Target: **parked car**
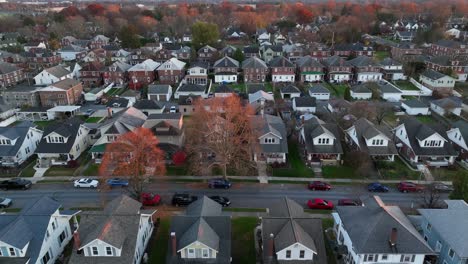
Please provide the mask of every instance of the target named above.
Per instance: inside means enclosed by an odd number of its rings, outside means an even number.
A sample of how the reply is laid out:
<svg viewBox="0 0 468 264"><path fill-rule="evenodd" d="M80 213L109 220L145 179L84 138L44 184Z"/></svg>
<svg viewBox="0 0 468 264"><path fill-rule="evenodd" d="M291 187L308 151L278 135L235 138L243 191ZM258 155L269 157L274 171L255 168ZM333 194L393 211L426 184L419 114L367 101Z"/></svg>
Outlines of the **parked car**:
<svg viewBox="0 0 468 264"><path fill-rule="evenodd" d="M339 199L338 201L338 205L341 206L362 206L363 204L361 200L357 199Z"/></svg>
<svg viewBox="0 0 468 264"><path fill-rule="evenodd" d="M96 111L92 109L89 109L85 111L84 115L86 116L90 116Z"/></svg>
<svg viewBox="0 0 468 264"><path fill-rule="evenodd" d="M431 187L435 190L439 192L444 192L448 193L453 191L454 190L453 187L450 186L442 183L440 182L435 182L437 183L433 183Z"/></svg>
<svg viewBox="0 0 468 264"><path fill-rule="evenodd" d="M230 205L231 204L230 200L226 197L218 196L210 196L209 198L213 200L218 203L224 207L226 207Z"/></svg>
<svg viewBox="0 0 468 264"><path fill-rule="evenodd" d="M32 182L31 181L19 178L14 178L16 179L6 180L0 182L0 189L4 190L15 189L20 189L25 190L31 188L32 184Z"/></svg>
<svg viewBox="0 0 468 264"><path fill-rule="evenodd" d="M412 192L421 192L423 191L425 187L421 185L411 182L400 182L397 187L400 192L405 192L403 193Z"/></svg>
<svg viewBox="0 0 468 264"><path fill-rule="evenodd" d="M380 183L376 182L372 183L370 183L367 188L369 192L388 192L389 190L390 189L386 186Z"/></svg>
<svg viewBox="0 0 468 264"><path fill-rule="evenodd" d="M112 178L107 180L107 184L111 187L127 187L129 184L128 180L119 178Z"/></svg>
<svg viewBox="0 0 468 264"><path fill-rule="evenodd" d="M177 111L176 106L172 106L171 105L170 110L169 112L172 113L176 113Z"/></svg>
<svg viewBox="0 0 468 264"><path fill-rule="evenodd" d="M6 208L11 206L12 202L12 200L8 198L0 197L0 208Z"/></svg>
<svg viewBox="0 0 468 264"><path fill-rule="evenodd" d="M159 205L161 201L161 196L156 194L157 195L150 193L142 193L141 196L141 201L143 205L148 206L152 206Z"/></svg>
<svg viewBox="0 0 468 264"><path fill-rule="evenodd" d="M190 204L198 199L198 197L189 195L190 194L184 193L177 193L173 195L172 200L172 205L177 206L186 206Z"/></svg>
<svg viewBox="0 0 468 264"><path fill-rule="evenodd" d="M216 178L218 179L210 179L208 182L208 187L211 188L222 188L227 189L231 187L231 182L225 179L221 178Z"/></svg>
<svg viewBox="0 0 468 264"><path fill-rule="evenodd" d="M319 181L313 181L308 184L308 188L311 190L323 190L327 191L331 190L332 186L329 184L325 182Z"/></svg>
<svg viewBox="0 0 468 264"><path fill-rule="evenodd" d="M97 188L97 187L99 183L97 180L86 178L81 178L83 179L75 180L74 183L74 187L77 188Z"/></svg>
<svg viewBox="0 0 468 264"><path fill-rule="evenodd" d="M314 199L308 200L307 205L310 209L323 209L330 210L334 208L334 206L332 202L330 201L318 198L316 198Z"/></svg>

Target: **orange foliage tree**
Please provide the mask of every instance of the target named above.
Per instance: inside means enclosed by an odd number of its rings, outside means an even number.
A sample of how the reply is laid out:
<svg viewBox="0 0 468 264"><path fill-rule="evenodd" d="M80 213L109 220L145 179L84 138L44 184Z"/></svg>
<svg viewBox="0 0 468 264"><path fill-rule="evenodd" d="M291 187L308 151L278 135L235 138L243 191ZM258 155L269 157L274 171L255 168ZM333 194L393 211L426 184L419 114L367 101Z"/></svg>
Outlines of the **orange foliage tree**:
<svg viewBox="0 0 468 264"><path fill-rule="evenodd" d="M133 131L125 134L117 138L117 140L107 145L99 170L99 174L104 177L104 179L117 176L122 177L128 177L130 192L139 199L144 190L144 187L152 177L164 175L166 171L165 166L164 152L157 146L158 140L148 128L138 128Z"/></svg>

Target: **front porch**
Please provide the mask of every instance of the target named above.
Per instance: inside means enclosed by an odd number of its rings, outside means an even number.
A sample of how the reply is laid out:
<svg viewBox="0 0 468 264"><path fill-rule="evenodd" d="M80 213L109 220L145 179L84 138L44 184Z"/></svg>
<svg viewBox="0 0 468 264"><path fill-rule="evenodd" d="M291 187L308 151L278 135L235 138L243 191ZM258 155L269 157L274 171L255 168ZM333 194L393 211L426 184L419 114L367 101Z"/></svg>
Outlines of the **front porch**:
<svg viewBox="0 0 468 264"><path fill-rule="evenodd" d="M371 155L369 156L373 159L371 160L378 161L384 161L393 162L395 159L395 155L393 154L381 154L379 155Z"/></svg>
<svg viewBox="0 0 468 264"><path fill-rule="evenodd" d="M322 165L339 165L339 164L341 160L341 154L337 153L307 153L307 162L309 165L313 163L319 163Z"/></svg>
<svg viewBox="0 0 468 264"><path fill-rule="evenodd" d="M278 163L285 163L286 161L286 153L255 153L254 156L254 161L265 161L269 164L277 162Z"/></svg>
<svg viewBox="0 0 468 264"><path fill-rule="evenodd" d="M37 164L36 166L40 168L47 168L51 166L55 166L60 165L58 166L63 166L67 165L70 160L72 160L70 154L66 153L61 153L63 154L38 154Z"/></svg>

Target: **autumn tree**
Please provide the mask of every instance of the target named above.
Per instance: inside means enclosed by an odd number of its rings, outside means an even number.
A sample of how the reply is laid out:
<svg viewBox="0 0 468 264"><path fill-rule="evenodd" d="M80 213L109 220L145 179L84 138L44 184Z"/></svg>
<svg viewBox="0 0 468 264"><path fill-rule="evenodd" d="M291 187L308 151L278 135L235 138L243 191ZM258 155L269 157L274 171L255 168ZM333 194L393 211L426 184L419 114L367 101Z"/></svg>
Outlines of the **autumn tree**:
<svg viewBox="0 0 468 264"><path fill-rule="evenodd" d="M197 49L205 45L213 45L218 41L219 37L219 32L218 27L216 24L208 23L200 21L197 21L197 22L193 24L191 29L192 33L192 42L195 46Z"/></svg>
<svg viewBox="0 0 468 264"><path fill-rule="evenodd" d="M249 106L244 106L238 96L233 95L226 98L214 98L207 100L198 100L195 104L195 110L187 126L186 132L187 136L187 152L190 163L190 169L194 174L207 173L215 166L220 167L225 178L229 169L234 169L238 172L243 174L252 169L251 162L252 153L257 143L254 130L251 125L250 117L253 113L253 109Z"/></svg>
<svg viewBox="0 0 468 264"><path fill-rule="evenodd" d="M139 37L137 34L137 31L135 27L131 25L126 26L122 27L119 33L119 39L121 40L121 44L123 48L130 48L132 49L139 48L141 45Z"/></svg>
<svg viewBox="0 0 468 264"><path fill-rule="evenodd" d="M133 131L122 135L115 141L107 145L99 170L99 174L105 178L118 176L123 177L128 177L130 190L135 197L139 198L143 192L146 185L150 179L156 176L164 175L166 171L164 154L162 150L158 148L158 140L148 128L138 128Z"/></svg>

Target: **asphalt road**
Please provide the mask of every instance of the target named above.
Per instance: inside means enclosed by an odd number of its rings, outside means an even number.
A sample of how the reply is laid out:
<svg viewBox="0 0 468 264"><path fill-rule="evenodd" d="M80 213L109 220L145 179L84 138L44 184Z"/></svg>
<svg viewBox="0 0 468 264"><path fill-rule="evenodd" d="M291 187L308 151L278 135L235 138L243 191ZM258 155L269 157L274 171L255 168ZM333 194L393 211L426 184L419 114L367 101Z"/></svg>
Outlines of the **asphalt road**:
<svg viewBox="0 0 468 264"><path fill-rule="evenodd" d="M234 183L232 188L227 190L221 189L209 189L205 183L184 183L162 182L164 183L150 184L147 186L147 190L161 195L163 203L169 204L172 195L176 192L187 192L193 195L201 196L220 195L228 197L232 202L231 207L270 208L274 207L276 202L286 196L297 201L305 206L307 200L313 198L322 198L337 203L338 199L347 198L355 198L365 195L374 195L366 190L364 186L348 185L336 186L330 191L311 191L306 188L305 184L274 184L262 185L254 183ZM108 201L122 193L129 193L125 188L117 188L107 191L96 189L75 189L72 183L63 183L58 184L35 184L30 190L20 191L0 191L0 197L7 197L13 199L13 208L22 208L28 203L42 196L47 195L52 197L61 202L63 207L67 209L73 207L99 207L103 201ZM377 194L388 204L398 205L405 208L418 207L421 203L421 194L401 193L396 190L394 186L388 186L392 189L387 193L381 193ZM441 199L447 199L448 195L443 193Z"/></svg>

